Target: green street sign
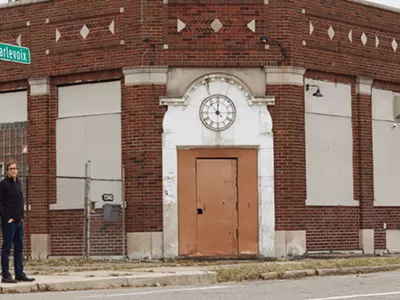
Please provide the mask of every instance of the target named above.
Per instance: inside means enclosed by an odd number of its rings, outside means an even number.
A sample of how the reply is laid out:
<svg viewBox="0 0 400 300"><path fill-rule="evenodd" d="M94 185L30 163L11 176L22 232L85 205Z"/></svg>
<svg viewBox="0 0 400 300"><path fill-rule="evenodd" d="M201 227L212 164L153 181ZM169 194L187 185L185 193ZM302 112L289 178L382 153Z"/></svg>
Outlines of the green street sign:
<svg viewBox="0 0 400 300"><path fill-rule="evenodd" d="M29 48L21 47L13 45L8 44L0 43L0 60L8 61L25 64L30 64L31 62L30 52Z"/></svg>

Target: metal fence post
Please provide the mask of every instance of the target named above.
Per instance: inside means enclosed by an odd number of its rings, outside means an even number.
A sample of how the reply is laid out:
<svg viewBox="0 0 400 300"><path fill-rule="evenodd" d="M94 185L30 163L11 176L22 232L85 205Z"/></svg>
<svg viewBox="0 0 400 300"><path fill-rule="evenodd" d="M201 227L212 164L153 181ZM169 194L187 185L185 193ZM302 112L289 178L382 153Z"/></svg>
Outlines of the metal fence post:
<svg viewBox="0 0 400 300"><path fill-rule="evenodd" d="M85 173L84 192L84 207L83 226L83 230L82 249L83 253L82 254L84 259L88 259L87 250L87 230L88 222L87 218L88 200L88 165L86 162L85 167Z"/></svg>
<svg viewBox="0 0 400 300"><path fill-rule="evenodd" d="M87 196L88 194L87 201L87 249L87 258L91 257L90 256L90 251L91 227L91 162L92 161L88 160L87 165Z"/></svg>
<svg viewBox="0 0 400 300"><path fill-rule="evenodd" d="M31 242L30 223L30 211L29 207L30 203L29 198L29 178L27 175L25 178L25 196L26 202L25 200L26 214L25 220L26 236L26 247L27 259L28 261L31 260Z"/></svg>
<svg viewBox="0 0 400 300"><path fill-rule="evenodd" d="M126 232L125 209L125 205L126 207L125 200L125 166L123 163L122 167L121 182L121 191L122 211L122 223L123 231L122 229L123 239L123 259L127 258L126 257Z"/></svg>

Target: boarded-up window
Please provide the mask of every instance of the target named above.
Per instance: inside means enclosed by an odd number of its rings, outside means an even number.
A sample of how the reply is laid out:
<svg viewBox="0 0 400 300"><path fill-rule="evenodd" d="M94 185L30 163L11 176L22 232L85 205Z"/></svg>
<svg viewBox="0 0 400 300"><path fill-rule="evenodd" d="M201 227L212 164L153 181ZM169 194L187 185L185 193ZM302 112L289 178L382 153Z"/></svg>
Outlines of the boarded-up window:
<svg viewBox="0 0 400 300"><path fill-rule="evenodd" d="M306 155L307 191L306 205L333 205L358 206L358 201L354 197L353 172L353 145L352 122L352 108L351 87L350 85L319 81L307 81L306 83L319 85L324 96L323 98L317 98L312 96L315 90L306 91L305 98Z"/></svg>
<svg viewBox="0 0 400 300"><path fill-rule="evenodd" d="M122 159L121 150L121 100L120 81L107 82L59 87L58 115L56 132L57 154L57 176L85 176L85 163L90 159L92 168L91 177L101 179L120 179ZM52 209L83 208L84 186L73 181L63 180L63 184L59 181L57 191L57 205L52 205ZM91 185L91 200L96 201L96 207L101 207L103 203L102 194L113 194L116 203L120 202L121 196L121 182L104 182L94 181Z"/></svg>
<svg viewBox="0 0 400 300"><path fill-rule="evenodd" d="M374 179L374 206L400 206L400 201L399 197L400 193L400 175L399 171L400 167L400 125L395 118L395 103L394 99L400 95L387 90L372 89L372 111L373 149Z"/></svg>

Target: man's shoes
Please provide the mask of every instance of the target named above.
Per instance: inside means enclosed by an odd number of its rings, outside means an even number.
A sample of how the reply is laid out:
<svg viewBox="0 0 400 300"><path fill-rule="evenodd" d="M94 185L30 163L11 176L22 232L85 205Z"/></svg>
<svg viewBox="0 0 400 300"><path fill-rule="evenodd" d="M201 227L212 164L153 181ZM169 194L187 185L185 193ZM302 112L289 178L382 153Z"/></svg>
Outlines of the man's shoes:
<svg viewBox="0 0 400 300"><path fill-rule="evenodd" d="M27 274L22 273L24 274L15 277L16 281L31 282L35 280L34 278L30 278L25 275Z"/></svg>
<svg viewBox="0 0 400 300"><path fill-rule="evenodd" d="M2 277L2 281L0 282L5 283L17 283L18 281L13 279L11 275L7 277Z"/></svg>

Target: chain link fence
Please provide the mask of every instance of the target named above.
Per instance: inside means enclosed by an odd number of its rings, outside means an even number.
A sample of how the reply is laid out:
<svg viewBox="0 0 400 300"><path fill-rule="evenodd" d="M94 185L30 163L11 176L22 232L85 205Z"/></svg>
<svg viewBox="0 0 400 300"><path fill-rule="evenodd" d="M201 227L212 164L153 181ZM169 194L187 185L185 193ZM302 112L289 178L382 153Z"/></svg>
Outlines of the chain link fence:
<svg viewBox="0 0 400 300"><path fill-rule="evenodd" d="M91 178L91 165L89 161L86 165L85 177L61 176L46 176L24 175L19 176L22 182L25 198L24 243L24 256L26 260L34 259L59 258L69 258L73 257L87 259L118 258L126 258L125 206L124 191L124 167L122 166L121 178Z"/></svg>

